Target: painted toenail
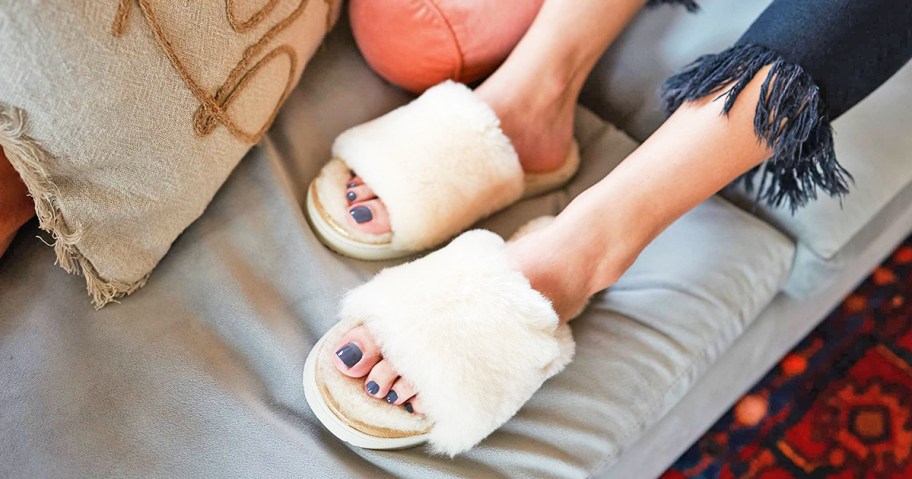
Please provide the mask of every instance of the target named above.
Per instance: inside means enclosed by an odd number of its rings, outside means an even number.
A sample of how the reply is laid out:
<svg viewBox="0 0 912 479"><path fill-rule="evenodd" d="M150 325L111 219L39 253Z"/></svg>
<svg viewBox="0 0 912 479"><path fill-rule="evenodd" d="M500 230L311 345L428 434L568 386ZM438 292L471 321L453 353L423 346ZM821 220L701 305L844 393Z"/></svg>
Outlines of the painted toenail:
<svg viewBox="0 0 912 479"><path fill-rule="evenodd" d="M351 182L346 185L348 189L349 188L353 188L358 186L357 183L353 182Z"/></svg>
<svg viewBox="0 0 912 479"><path fill-rule="evenodd" d="M357 195L354 192L350 191L346 193L346 197L349 202L353 202L357 199Z"/></svg>
<svg viewBox="0 0 912 479"><path fill-rule="evenodd" d="M356 174L354 171L350 171L350 179L354 179L357 175Z"/></svg>
<svg viewBox="0 0 912 479"><path fill-rule="evenodd" d="M379 390L379 386L377 383L373 381L369 381L366 386L366 388L367 392L371 395L376 395Z"/></svg>
<svg viewBox="0 0 912 479"><path fill-rule="evenodd" d="M386 395L385 399L388 403L392 404L395 403L398 398L397 394L394 390L390 390L388 394Z"/></svg>
<svg viewBox="0 0 912 479"><path fill-rule="evenodd" d="M406 402L403 406L406 411L411 414L412 413L414 412L413 405L412 407L411 403Z"/></svg>
<svg viewBox="0 0 912 479"><path fill-rule="evenodd" d="M370 209L366 207L362 206L354 207L350 212L350 214L358 224L361 224L369 221L373 219L372 213Z"/></svg>
<svg viewBox="0 0 912 479"><path fill-rule="evenodd" d="M353 367L356 364L362 359L363 355L362 351L353 343L348 343L337 351L336 354L343 363L349 368Z"/></svg>

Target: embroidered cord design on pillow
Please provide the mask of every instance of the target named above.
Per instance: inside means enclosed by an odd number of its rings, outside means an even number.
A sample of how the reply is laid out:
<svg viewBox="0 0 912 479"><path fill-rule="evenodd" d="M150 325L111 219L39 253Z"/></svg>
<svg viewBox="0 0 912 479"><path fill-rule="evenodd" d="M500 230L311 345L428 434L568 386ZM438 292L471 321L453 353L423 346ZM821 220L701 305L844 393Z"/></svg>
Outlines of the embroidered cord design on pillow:
<svg viewBox="0 0 912 479"><path fill-rule="evenodd" d="M295 74L299 60L293 48L287 44L281 44L268 51L257 61L253 61L262 54L279 34L301 16L310 0L303 0L286 16L279 21L254 43L247 47L242 58L230 72L224 82L214 94L210 94L195 80L171 41L149 0L121 0L112 27L112 34L116 37L124 36L127 21L135 3L137 3L157 42L178 74L200 103L193 119L194 130L198 136L206 136L222 123L237 139L252 144L258 142L275 118L281 105L287 97L296 81ZM282 57L288 60L287 80L283 91L265 122L255 131L246 130L229 114L228 109L243 90L252 83L258 72L273 62L280 61ZM270 0L261 8L248 18L243 20L238 18L233 0L225 0L227 20L233 31L239 34L244 33L264 22L280 1ZM333 11L333 0L325 0L329 8L329 13ZM327 14L327 31L331 25L331 16Z"/></svg>
<svg viewBox="0 0 912 479"><path fill-rule="evenodd" d="M267 4L248 19L243 21L238 21L235 11L234 4L235 0L226 0L226 7L228 19L234 31L239 33L243 33L256 25L277 6L280 0L270 0ZM338 9L341 5L341 0L323 0L327 6L326 23L326 28L327 32L330 30L338 13Z"/></svg>
<svg viewBox="0 0 912 479"><path fill-rule="evenodd" d="M103 2L58 2L54 9L47 9L42 2L15 2L17 15L0 20L0 58L9 68L0 68L0 145L33 198L40 228L51 234L58 266L69 272L83 275L92 303L97 309L139 289L178 237L201 214L250 147L264 135L328 31L334 24L341 5L337 0L226 0L222 1L110 0Z"/></svg>
<svg viewBox="0 0 912 479"><path fill-rule="evenodd" d="M226 11L229 22L233 30L239 33L244 33L262 21L278 4L278 0L270 0L268 3L246 20L242 21L238 20L235 11L233 0L226 0Z"/></svg>

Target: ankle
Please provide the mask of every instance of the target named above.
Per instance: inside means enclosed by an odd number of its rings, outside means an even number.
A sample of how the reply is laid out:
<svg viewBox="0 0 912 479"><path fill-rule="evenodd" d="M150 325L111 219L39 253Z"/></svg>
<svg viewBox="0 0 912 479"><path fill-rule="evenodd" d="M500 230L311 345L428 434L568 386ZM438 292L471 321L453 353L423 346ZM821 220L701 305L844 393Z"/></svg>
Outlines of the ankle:
<svg viewBox="0 0 912 479"><path fill-rule="evenodd" d="M589 296L612 286L635 261L639 255L659 232L653 227L654 221L636 205L619 199L614 200L593 194L591 188L575 198L548 228L547 234L552 238L547 243L552 250L561 251L566 265L583 276L583 280L579 285Z"/></svg>
<svg viewBox="0 0 912 479"><path fill-rule="evenodd" d="M590 297L614 283L632 263L638 253L637 247L624 245L619 241L594 242L589 240L589 228L578 225L568 225L558 217L554 222L511 243L508 247L508 254L516 269L521 272L529 279L531 286L549 299L563 323L575 317L586 304Z"/></svg>
<svg viewBox="0 0 912 479"><path fill-rule="evenodd" d="M544 72L540 74L530 73L528 69L518 69L510 65L505 64L475 90L479 97L491 106L501 118L516 115L530 116L539 113L556 114L575 104L582 85L578 88L569 79L552 71Z"/></svg>
<svg viewBox="0 0 912 479"><path fill-rule="evenodd" d="M557 170L564 164L573 137L573 119L576 96L563 82L543 80L534 84L529 83L530 76L514 77L500 71L475 90L478 97L490 106L499 119L502 130L512 142L525 173L549 173Z"/></svg>
<svg viewBox="0 0 912 479"><path fill-rule="evenodd" d="M527 236L509 244L507 252L514 268L522 273L529 281L532 288L549 299L562 324L572 318L585 303L589 295L585 293L584 274L567 265L573 252L555 248L548 239L542 237L548 236L541 231L532 233Z"/></svg>

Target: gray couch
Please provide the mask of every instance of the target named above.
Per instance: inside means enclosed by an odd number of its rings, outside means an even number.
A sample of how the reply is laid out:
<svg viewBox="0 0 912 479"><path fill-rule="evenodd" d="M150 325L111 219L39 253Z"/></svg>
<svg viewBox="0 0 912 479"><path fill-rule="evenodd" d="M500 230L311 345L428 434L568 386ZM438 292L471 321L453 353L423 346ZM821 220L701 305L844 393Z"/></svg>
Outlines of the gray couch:
<svg viewBox="0 0 912 479"><path fill-rule="evenodd" d="M824 198L795 215L753 204L742 192L730 191L699 206L663 233L614 287L596 296L586 313L572 323L579 350L568 370L548 381L516 417L473 450L453 460L430 456L421 449L380 452L348 448L322 428L304 401L300 374L308 350L333 323L339 296L386 265L343 259L324 248L314 237L301 212L306 186L326 160L331 142L339 132L410 100L405 94L379 80L363 63L344 24L330 36L265 140L243 160L202 217L181 236L143 290L96 313L90 308L81 280L69 277L53 265L53 251L35 239L37 228L29 224L0 263L0 477L595 477L637 479L657 476L785 352L806 333L912 229L912 66L908 66L886 85L836 123L838 154L857 182L844 203ZM718 50L731 43L768 1L706 3L703 13L692 17L668 6L644 13L602 60L586 89L575 132L582 148L583 170L565 190L522 202L481 224L505 235L533 216L558 212L574 196L606 174L661 122L654 95L663 77L701 53Z"/></svg>

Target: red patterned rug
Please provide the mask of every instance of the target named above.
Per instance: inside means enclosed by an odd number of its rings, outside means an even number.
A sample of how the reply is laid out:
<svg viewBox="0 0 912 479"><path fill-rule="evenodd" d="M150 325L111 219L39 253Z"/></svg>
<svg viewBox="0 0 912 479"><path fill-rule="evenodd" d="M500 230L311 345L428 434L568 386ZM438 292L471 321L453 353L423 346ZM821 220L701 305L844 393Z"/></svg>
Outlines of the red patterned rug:
<svg viewBox="0 0 912 479"><path fill-rule="evenodd" d="M911 236L855 291L730 410L663 475L661 479L797 479L801 478L842 479L868 478L912 479L912 240Z"/></svg>

